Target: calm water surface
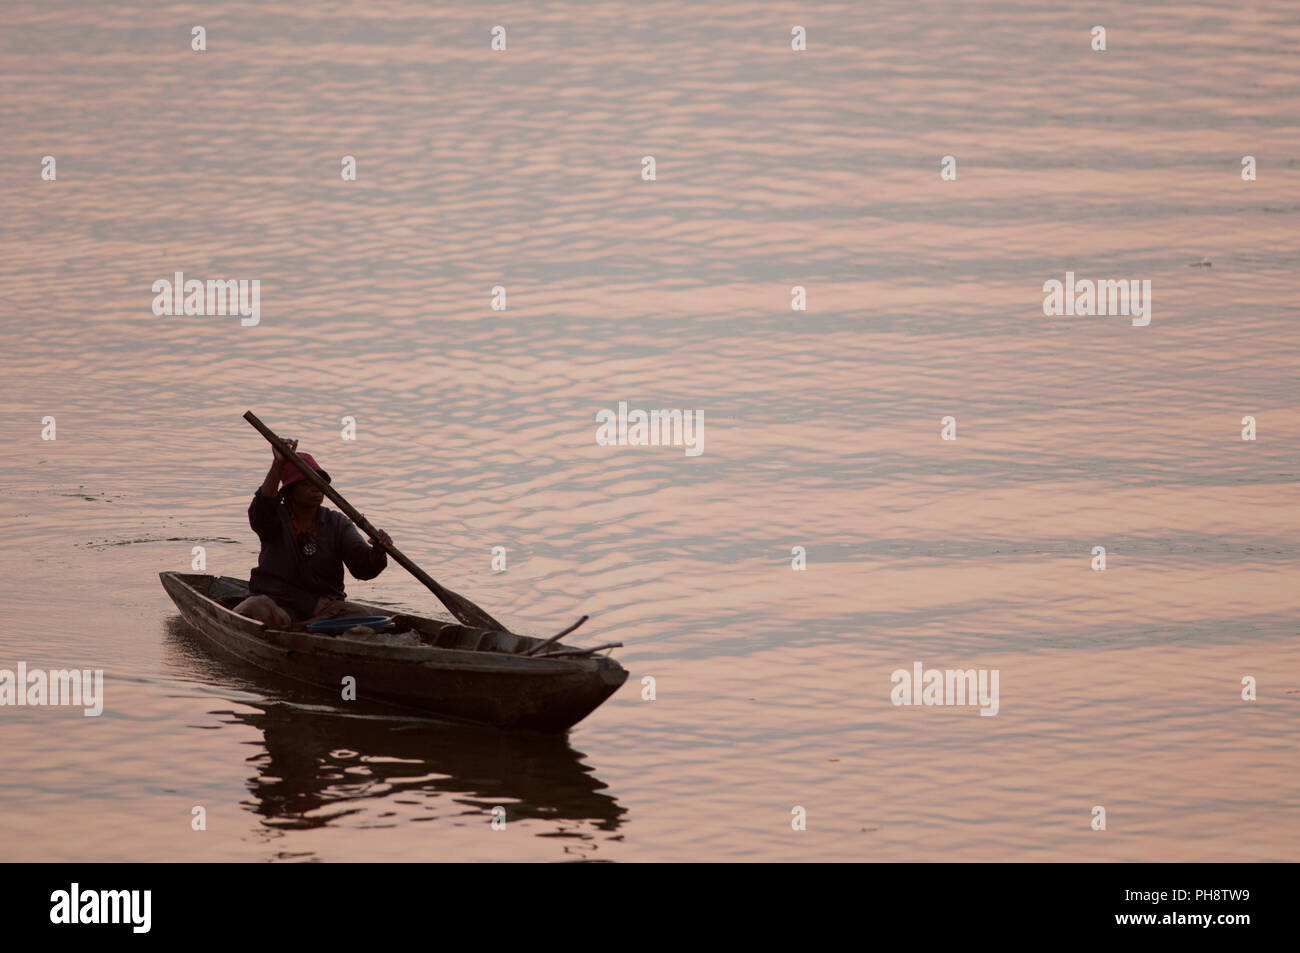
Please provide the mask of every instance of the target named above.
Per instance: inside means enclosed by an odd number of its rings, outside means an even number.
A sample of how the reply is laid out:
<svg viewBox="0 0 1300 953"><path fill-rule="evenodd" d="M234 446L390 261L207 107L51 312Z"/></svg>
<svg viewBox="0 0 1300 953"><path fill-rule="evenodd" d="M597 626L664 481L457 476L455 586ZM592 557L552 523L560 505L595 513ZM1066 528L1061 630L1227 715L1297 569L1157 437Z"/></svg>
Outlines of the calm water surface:
<svg viewBox="0 0 1300 953"><path fill-rule="evenodd" d="M1300 850L1297 511L1300 213L1300 8L1292 3L915 3L812 5L795 16L758 3L551 3L495 12L393 0L375 3L159 5L7 3L0 38L0 565L0 665L104 668L107 710L0 709L0 852L9 860L1289 860ZM221 660L181 621L156 579L206 546L209 572L245 576L257 553L244 510L270 459L265 442L239 418L249 408L322 460L341 491L433 575L526 634L548 634L590 612L577 644L621 640L630 683L565 739L539 740L357 713ZM1000 670L1000 713L890 705L890 672L913 664ZM1041 283L1070 269L1081 277L1152 280L1154 318L1043 317ZM594 413L618 404L704 410L705 450L596 446ZM152 282L174 274L261 280L261 321L152 315ZM349 595L435 615L437 600L396 566ZM195 17L207 30L208 52L189 50ZM1108 26L1108 52L1088 48L1093 24ZM793 23L807 27L809 51L789 51ZM508 27L508 51L488 49L494 24ZM358 181L340 180L340 156L357 157ZM940 181L941 156L957 157L958 180ZM808 311L790 310L791 286L807 287ZM57 181L40 181L41 156L57 157ZM640 180L641 156L657 157L657 181ZM492 572L491 547L506 546L509 570ZM939 440L942 416L957 418L958 440ZM1089 829L1094 804L1107 808L1108 831ZM207 831L190 831L192 806L207 808ZM508 311L490 309L493 286L508 288ZM357 441L340 440L341 417L357 418ZM808 570L791 571L791 547L806 547ZM1257 157L1258 181L1239 177L1245 154ZM1258 679L1258 700L1240 700L1244 675ZM1258 440L1241 440L1242 416L1257 418ZM1089 569L1095 545L1107 547L1107 571ZM58 440L41 440L43 416L56 417ZM793 806L807 809L807 831L791 830Z"/></svg>

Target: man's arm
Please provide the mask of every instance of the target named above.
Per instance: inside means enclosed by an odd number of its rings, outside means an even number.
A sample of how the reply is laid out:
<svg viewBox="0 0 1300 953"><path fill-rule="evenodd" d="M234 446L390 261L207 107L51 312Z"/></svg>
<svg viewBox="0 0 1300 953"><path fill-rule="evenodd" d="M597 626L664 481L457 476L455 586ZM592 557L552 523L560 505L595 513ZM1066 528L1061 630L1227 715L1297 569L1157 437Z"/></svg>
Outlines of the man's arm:
<svg viewBox="0 0 1300 953"><path fill-rule="evenodd" d="M287 462L287 458L281 455L280 451L273 447L273 461L263 482L260 492L265 497L273 498L277 496L279 485L283 470ZM295 439L286 441L287 446L295 452L299 441Z"/></svg>
<svg viewBox="0 0 1300 953"><path fill-rule="evenodd" d="M277 501L278 489L284 467L287 461L277 450L273 450L273 461L261 486L250 504L248 513L250 525L259 538L263 539L277 530ZM297 440L290 440L289 446L296 449Z"/></svg>
<svg viewBox="0 0 1300 953"><path fill-rule="evenodd" d="M355 526L349 523L342 531L340 541L341 555L350 573L358 580L368 580L376 577L387 567L387 556L384 547L367 543ZM391 544L391 539L382 531L378 531L382 539Z"/></svg>
<svg viewBox="0 0 1300 953"><path fill-rule="evenodd" d="M259 538L264 540L278 531L278 503L275 499L264 494L265 484L253 497L248 510L248 516L250 525Z"/></svg>
<svg viewBox="0 0 1300 953"><path fill-rule="evenodd" d="M273 498L278 495L278 489L285 463L285 460L277 456L267 473L259 492L264 497Z"/></svg>

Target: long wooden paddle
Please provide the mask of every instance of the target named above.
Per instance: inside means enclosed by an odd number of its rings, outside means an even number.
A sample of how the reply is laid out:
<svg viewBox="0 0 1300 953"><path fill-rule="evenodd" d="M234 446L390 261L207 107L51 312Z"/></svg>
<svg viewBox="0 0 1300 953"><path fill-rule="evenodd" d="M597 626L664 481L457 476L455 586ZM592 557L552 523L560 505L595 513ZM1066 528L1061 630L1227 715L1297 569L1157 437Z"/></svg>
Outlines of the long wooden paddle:
<svg viewBox="0 0 1300 953"><path fill-rule="evenodd" d="M380 542L376 529L329 484L323 479L274 433L250 411L242 416L259 432L314 485L339 507L357 526L371 538L373 544L380 546L400 564L427 587L458 620L468 626L508 632L507 628L469 600L440 585L394 546Z"/></svg>

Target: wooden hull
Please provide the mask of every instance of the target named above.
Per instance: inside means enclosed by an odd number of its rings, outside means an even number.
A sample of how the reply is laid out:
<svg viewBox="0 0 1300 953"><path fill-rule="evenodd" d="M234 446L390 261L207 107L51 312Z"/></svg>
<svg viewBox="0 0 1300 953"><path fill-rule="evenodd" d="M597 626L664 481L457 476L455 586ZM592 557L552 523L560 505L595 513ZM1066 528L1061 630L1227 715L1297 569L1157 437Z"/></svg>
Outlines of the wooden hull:
<svg viewBox="0 0 1300 953"><path fill-rule="evenodd" d="M573 659L526 658L518 654L541 640L407 615L394 616L399 628L416 632L425 644L418 646L387 645L301 631L278 631L232 611L227 605L248 591L245 582L225 577L164 572L159 577L184 619L217 648L264 670L329 691L340 706L373 704L417 711L454 721L513 730L562 732L584 718L623 685L628 673L613 659L602 656ZM358 615L393 615L392 610L351 602ZM345 677L355 678L356 702L341 700Z"/></svg>

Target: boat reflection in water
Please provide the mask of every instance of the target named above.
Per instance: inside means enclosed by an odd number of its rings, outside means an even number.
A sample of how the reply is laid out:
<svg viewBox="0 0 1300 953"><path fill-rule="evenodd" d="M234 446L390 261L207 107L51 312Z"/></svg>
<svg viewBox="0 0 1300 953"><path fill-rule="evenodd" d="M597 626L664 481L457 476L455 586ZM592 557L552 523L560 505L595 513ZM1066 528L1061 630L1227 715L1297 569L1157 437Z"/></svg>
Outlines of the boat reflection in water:
<svg viewBox="0 0 1300 953"><path fill-rule="evenodd" d="M350 712L328 704L329 698L319 690L290 683L209 648L204 638L178 616L166 622L173 667L186 677L261 697L239 703L250 711L215 711L230 723L253 726L261 732L266 753L251 759L259 773L247 782L254 799L249 806L267 825L284 830L326 827L356 813L383 814L387 821L427 820L470 812L490 817L493 806L504 805L508 821L526 818L575 822L571 828L612 832L619 828L626 810L611 797L564 735L518 733L445 724L423 718L370 712ZM374 799L387 799L377 810Z"/></svg>

